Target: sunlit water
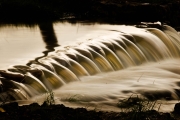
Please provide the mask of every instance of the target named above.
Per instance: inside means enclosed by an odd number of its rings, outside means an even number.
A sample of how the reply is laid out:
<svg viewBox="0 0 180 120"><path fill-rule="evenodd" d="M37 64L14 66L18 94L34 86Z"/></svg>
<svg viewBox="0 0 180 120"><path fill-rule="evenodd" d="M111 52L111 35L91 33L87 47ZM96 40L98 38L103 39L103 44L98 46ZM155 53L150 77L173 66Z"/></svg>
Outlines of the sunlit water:
<svg viewBox="0 0 180 120"><path fill-rule="evenodd" d="M178 102L180 95L180 52L180 39L179 35L168 27L162 32L156 29L138 29L132 26L119 25L97 24L89 25L80 23L72 25L68 23L54 23L53 26L54 32L50 30L53 35L47 35L43 33L44 28L40 24L29 28L21 26L16 27L12 26L0 27L0 42L1 48L0 68L3 69L12 68L13 65L24 65L36 58L36 60L46 65L51 66L53 65L56 74L53 73L39 65L31 63L31 67L42 69L44 75L37 79L27 74L26 84L25 85L29 83L31 87L27 87L35 92L27 92L31 96L28 101L20 100L19 103L24 104L35 101L41 103L47 98L47 94L41 94L46 88L50 90L53 89L56 103L62 103L68 106L74 107L97 108L101 110L108 110L121 111L117 106L118 101L127 98L133 95L141 95L151 100L153 99L158 100L158 104L162 103L161 108L162 111L172 111L174 103ZM50 62L54 55L64 60L61 64ZM38 82L27 82L27 81L32 80L38 79L44 84L38 87ZM51 38L53 42L49 43L46 38ZM46 53L49 52L49 57L44 57L44 53ZM79 67L76 61L74 61L78 58ZM86 53L88 49L91 54ZM50 52L54 50L55 48L56 52ZM66 54L69 54L69 58ZM87 57L83 57L84 54Z"/></svg>
<svg viewBox="0 0 180 120"><path fill-rule="evenodd" d="M42 52L47 50L45 47L47 46L48 42L43 40L43 34L41 34L40 25L28 26L21 25L17 26L13 25L4 25L0 26L0 55L1 53L0 62L0 67L1 69L5 69L10 66L13 65L22 64L22 65L26 64L29 60L33 60L37 57L43 56ZM60 45L65 46L71 45L77 41L80 41L90 39L95 36L102 35L106 29L110 29L110 25L89 24L82 23L81 25L80 23L74 24L73 24L65 22L63 23L55 23L53 24L54 34L55 38L50 39L49 41L56 42ZM47 28L48 29L42 29L42 31L44 30L45 31L49 29ZM115 27L118 25L114 25Z"/></svg>

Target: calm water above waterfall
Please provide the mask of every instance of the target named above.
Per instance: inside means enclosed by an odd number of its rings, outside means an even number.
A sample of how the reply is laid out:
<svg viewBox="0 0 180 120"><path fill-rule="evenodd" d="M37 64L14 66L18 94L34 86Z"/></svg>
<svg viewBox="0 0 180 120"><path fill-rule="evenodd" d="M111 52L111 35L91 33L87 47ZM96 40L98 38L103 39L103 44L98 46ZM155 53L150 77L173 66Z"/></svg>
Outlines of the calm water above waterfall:
<svg viewBox="0 0 180 120"><path fill-rule="evenodd" d="M23 26L14 26L12 25L0 26L0 69L1 90L0 97L1 101L7 99L12 101L14 100L18 100L20 104L28 103L33 101L41 103L45 100L46 95L43 95L47 92L53 90L55 97L56 103L62 103L68 106L99 107L102 109L107 110L118 109L116 106L118 101L129 97L132 95L137 95L142 96L150 100L158 100L159 103L165 103L162 105L167 111L166 107L171 111L170 103L178 100L180 96L180 36L172 27L165 25L160 29L150 27L148 28L138 28L134 26L99 24L88 24L82 23L72 24L64 22L65 23L53 23L40 24L29 27Z"/></svg>
<svg viewBox="0 0 180 120"><path fill-rule="evenodd" d="M46 28L41 27L41 25L28 26L18 25L20 26L8 25L0 26L0 53L2 56L0 59L0 67L1 69L5 69L11 65L23 64L23 65L27 63L29 60L33 60L37 57L43 56L45 54L41 52L43 52L48 51L47 46L51 46L55 48L56 44L61 45L70 45L76 41L81 40L86 40L92 37L100 35L104 31L107 29L110 29L110 25L89 24L81 24L79 23L75 24L71 24L66 22L64 23L54 23L53 26L53 32L51 27L51 23L45 25L48 27ZM46 32L43 35L43 31L48 31ZM47 36L50 39L46 39ZM50 42L47 41L52 41Z"/></svg>

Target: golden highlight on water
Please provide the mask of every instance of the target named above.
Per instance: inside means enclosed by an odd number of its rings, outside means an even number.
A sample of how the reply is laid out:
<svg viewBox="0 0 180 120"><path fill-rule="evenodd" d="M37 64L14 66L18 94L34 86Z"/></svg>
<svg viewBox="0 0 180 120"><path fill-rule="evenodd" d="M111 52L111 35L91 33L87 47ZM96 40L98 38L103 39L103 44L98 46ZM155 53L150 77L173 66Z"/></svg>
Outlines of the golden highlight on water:
<svg viewBox="0 0 180 120"><path fill-rule="evenodd" d="M20 105L27 104L34 102L43 103L46 97L48 92L53 91L56 104L63 104L72 107L87 107L85 108L95 107L101 110L121 111L117 106L118 101L129 97L133 95L141 96L149 100L157 100L158 104L162 104L161 109L163 111L170 111L174 108L172 105L178 101L180 97L180 36L175 29L167 25L159 25L161 28L151 27L119 26L114 27L113 30L107 30L105 34L101 34L97 37L93 37L69 46L61 46L55 51L48 54L48 55L29 65L16 65L6 70L0 70L1 89L0 98L2 102L8 98L8 101L18 101Z"/></svg>

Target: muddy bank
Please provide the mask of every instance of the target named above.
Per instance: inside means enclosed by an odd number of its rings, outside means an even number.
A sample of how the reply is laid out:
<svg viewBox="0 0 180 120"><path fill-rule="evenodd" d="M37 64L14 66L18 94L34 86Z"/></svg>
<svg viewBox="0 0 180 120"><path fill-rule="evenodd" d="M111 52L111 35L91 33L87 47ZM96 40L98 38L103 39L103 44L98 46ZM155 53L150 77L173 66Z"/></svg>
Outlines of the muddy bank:
<svg viewBox="0 0 180 120"><path fill-rule="evenodd" d="M7 112L0 112L0 116L1 120L16 120L25 119L30 120L34 119L38 120L45 119L70 120L78 120L82 119L91 120L130 120L128 119L138 120L179 120L179 118L178 113L161 113L153 110L145 112L120 112L106 112L102 111L90 110L89 111L84 108L77 108L75 109L66 107L63 105L51 105L49 106L45 104L41 105L41 106L35 103L32 104L27 106L18 106L18 104L16 103L12 103L1 107Z"/></svg>

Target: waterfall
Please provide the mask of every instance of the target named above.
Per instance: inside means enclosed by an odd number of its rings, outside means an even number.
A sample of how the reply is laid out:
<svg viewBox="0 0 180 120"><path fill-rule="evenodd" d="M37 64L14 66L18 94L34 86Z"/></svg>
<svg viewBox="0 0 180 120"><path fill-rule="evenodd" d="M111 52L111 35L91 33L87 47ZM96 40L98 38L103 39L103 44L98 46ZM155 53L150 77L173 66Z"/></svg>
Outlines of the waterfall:
<svg viewBox="0 0 180 120"><path fill-rule="evenodd" d="M131 29L124 29L122 28L115 30L110 31L109 34L103 35L96 38L93 38L79 44L73 46L63 47L59 50L50 53L46 56L33 63L29 66L23 65L17 65L7 69L8 70L1 70L0 73L1 87L0 100L2 101L8 98L10 100L26 100L38 95L45 93L52 90L56 90L71 83L76 82L80 82L90 79L97 75L106 75L106 73L110 75L117 73L117 71L127 73L122 70L131 69L137 70L136 69L135 65L140 67L144 65L168 60L169 59L178 59L180 55L180 37L177 31L173 28L167 25L161 25L160 27L161 29L150 27L146 27L140 28L132 26L123 26ZM179 93L175 92L177 96L180 97ZM166 69L163 67L159 67L159 68Z"/></svg>

